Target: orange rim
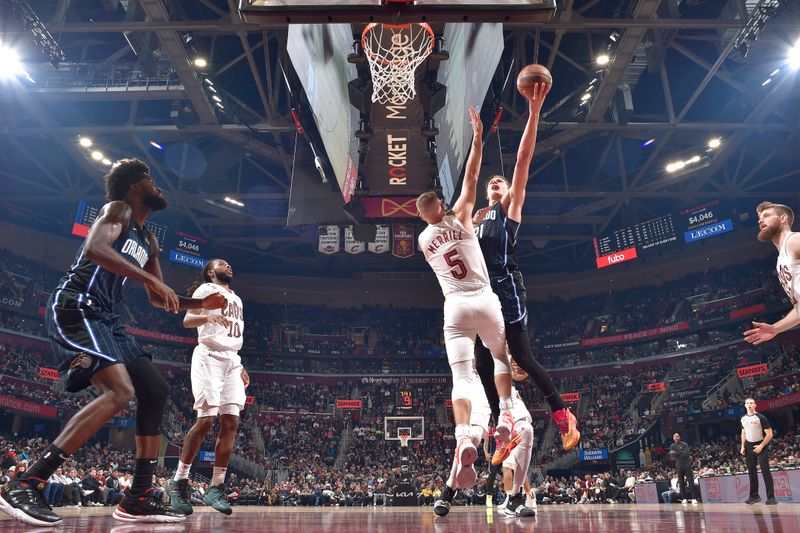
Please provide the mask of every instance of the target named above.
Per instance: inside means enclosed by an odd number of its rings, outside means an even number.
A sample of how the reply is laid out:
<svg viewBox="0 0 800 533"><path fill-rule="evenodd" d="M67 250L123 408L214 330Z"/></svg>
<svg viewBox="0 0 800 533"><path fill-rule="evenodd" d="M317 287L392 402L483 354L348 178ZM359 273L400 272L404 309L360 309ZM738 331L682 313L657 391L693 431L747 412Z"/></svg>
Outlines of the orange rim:
<svg viewBox="0 0 800 533"><path fill-rule="evenodd" d="M409 30L415 24L427 31L431 39L430 43L425 54L426 55L433 51L435 39L435 35L429 24L425 23L407 23L403 24L382 24L383 27L392 30ZM367 37L369 34L379 23L368 23L362 33L362 47L369 56L372 59L384 65L391 63L391 62L383 58L371 50L367 43Z"/></svg>

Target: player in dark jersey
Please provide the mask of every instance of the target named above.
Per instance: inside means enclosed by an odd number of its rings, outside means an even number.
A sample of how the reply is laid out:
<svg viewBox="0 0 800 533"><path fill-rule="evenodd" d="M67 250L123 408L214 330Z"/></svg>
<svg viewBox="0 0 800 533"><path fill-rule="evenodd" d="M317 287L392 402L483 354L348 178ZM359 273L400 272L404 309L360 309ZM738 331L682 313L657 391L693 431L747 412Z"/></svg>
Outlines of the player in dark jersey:
<svg viewBox="0 0 800 533"><path fill-rule="evenodd" d="M526 293L522 276L518 269L516 257L516 241L521 219L530 166L534 152L540 111L550 86L545 84L536 84L533 95L529 100L529 117L520 142L512 183L502 176L491 176L486 189L489 205L476 213L473 222L487 266L493 291L500 299L505 322L507 343L514 362L528 374L546 397L551 409L551 415L561 431L562 445L565 450L573 449L580 440L576 418L567 408L548 373L534 357L529 342L527 327ZM501 411L512 399L498 396L493 377L493 360L482 342L476 342L476 366L493 410L498 406Z"/></svg>
<svg viewBox="0 0 800 533"><path fill-rule="evenodd" d="M158 259L159 249L156 238L143 227L149 213L168 207L161 190L150 177L148 166L135 159L124 159L115 163L104 179L109 203L102 208L74 262L49 299L46 312L46 324L58 367L67 389L76 393L92 384L101 394L73 416L47 450L25 473L0 488L0 510L25 523L37 526L57 526L62 520L43 499L43 490L51 474L135 397L137 401L136 420L136 459L133 483L114 512L114 518L128 522L174 522L186 519L152 498L152 480L161 440L160 426L170 387L153 364L151 358L125 330L116 311L132 280L142 283L153 306L175 313L183 309L217 309L227 305L224 296L218 293L202 300L179 297L164 283Z"/></svg>

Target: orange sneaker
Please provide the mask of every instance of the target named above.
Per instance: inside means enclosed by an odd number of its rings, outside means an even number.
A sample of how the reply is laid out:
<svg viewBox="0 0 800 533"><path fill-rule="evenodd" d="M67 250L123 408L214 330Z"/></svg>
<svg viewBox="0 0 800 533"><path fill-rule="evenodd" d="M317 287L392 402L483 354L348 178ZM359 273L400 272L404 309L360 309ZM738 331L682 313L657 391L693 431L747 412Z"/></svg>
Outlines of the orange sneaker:
<svg viewBox="0 0 800 533"><path fill-rule="evenodd" d="M497 448L491 459L492 465L496 466L501 465L517 446L521 440L521 436L515 432L511 435L511 439L501 444L499 442Z"/></svg>
<svg viewBox="0 0 800 533"><path fill-rule="evenodd" d="M576 447L580 440L581 435L577 428L577 419L567 407L551 413L551 416L556 423L561 434L562 446L565 451L569 451Z"/></svg>

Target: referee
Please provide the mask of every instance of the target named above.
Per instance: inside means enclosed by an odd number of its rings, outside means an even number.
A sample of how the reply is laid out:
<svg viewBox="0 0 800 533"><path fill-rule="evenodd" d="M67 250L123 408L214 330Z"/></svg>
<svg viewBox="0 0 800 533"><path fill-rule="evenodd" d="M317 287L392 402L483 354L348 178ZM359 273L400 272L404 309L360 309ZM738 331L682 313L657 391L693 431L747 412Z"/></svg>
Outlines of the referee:
<svg viewBox="0 0 800 533"><path fill-rule="evenodd" d="M769 468L768 445L773 437L773 431L770 423L764 415L756 412L756 401L749 397L745 400L745 406L748 413L741 418L742 429L741 436L742 443L740 453L744 456L748 470L750 486L750 494L745 503L752 505L761 501L758 491L759 487L757 463L761 468L767 495L766 505L777 505L774 494L774 488L772 476Z"/></svg>

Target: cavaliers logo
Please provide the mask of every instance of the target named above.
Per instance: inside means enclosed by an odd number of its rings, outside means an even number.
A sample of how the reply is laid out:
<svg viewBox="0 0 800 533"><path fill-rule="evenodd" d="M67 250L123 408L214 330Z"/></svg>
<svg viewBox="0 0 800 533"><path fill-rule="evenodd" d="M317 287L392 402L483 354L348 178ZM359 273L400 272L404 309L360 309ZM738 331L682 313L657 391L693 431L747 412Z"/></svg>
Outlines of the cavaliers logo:
<svg viewBox="0 0 800 533"><path fill-rule="evenodd" d="M81 353L72 360L69 367L70 370L78 368L88 369L92 363L92 359L89 355L85 353Z"/></svg>
<svg viewBox="0 0 800 533"><path fill-rule="evenodd" d="M381 198L381 217L417 217L416 201L414 197L401 202L397 202L390 198Z"/></svg>

